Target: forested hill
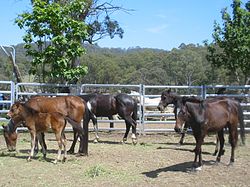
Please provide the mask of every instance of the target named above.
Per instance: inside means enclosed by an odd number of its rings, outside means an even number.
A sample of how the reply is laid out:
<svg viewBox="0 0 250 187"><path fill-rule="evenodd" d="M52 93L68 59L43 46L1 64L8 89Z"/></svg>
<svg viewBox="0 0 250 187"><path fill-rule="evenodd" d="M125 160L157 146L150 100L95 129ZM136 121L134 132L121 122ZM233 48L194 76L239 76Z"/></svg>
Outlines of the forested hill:
<svg viewBox="0 0 250 187"><path fill-rule="evenodd" d="M163 84L178 85L191 85L214 84L233 84L235 81L233 76L230 76L230 72L226 72L225 70L212 67L210 63L206 59L207 49L203 46L191 44L181 44L179 48L175 48L170 51L160 50L161 49L142 48L138 47L125 49L117 48L104 48L94 45L86 45L86 54L80 58L80 63L88 66L88 74L79 81L79 83L97 83L104 84L108 83L119 84L142 84L159 85ZM22 44L15 46L16 52L16 60L25 82L37 81L31 76L29 76L28 72L31 65L30 62L31 59L25 56L25 51ZM1 50L0 55L0 80L13 80L12 67L6 55Z"/></svg>

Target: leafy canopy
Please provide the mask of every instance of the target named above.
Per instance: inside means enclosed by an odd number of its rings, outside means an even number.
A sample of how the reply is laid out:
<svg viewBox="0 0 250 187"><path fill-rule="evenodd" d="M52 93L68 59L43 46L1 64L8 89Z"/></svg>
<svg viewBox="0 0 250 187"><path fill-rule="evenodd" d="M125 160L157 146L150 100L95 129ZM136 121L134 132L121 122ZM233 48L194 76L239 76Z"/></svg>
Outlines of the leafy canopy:
<svg viewBox="0 0 250 187"><path fill-rule="evenodd" d="M87 27L84 22L74 19L76 13L81 13L85 6L85 1L81 0L73 0L65 4L61 4L54 2L50 3L40 0L34 0L32 5L33 7L31 12L26 12L19 15L15 22L21 29L25 29L26 33L23 39L25 43L24 47L27 51L27 55L31 56L32 58L30 73L38 76L42 74L42 82L51 81L65 83L73 80L77 80L87 73L87 67L83 66L75 65L75 59L85 53L85 50L82 45L82 43L88 36L87 31Z"/></svg>
<svg viewBox="0 0 250 187"><path fill-rule="evenodd" d="M245 8L242 8L242 4L240 0L233 0L232 6L232 17L226 8L222 10L222 14L223 26L221 26L215 21L214 28L213 36L214 42L208 46L208 50L209 54L208 53L207 59L212 62L212 64L218 67L223 67L229 70L235 74L238 82L240 83L240 79L239 74L243 73L245 81L250 74L250 13L250 0L245 4Z"/></svg>

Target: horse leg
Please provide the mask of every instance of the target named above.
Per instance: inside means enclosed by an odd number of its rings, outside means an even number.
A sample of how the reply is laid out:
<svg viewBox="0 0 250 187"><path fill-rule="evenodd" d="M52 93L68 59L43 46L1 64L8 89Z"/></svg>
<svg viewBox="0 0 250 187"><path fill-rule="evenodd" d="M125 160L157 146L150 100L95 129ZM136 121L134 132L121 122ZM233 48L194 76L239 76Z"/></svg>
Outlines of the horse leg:
<svg viewBox="0 0 250 187"><path fill-rule="evenodd" d="M237 124L233 127L229 126L229 139L231 146L231 156L230 160L229 165L232 165L233 164L235 159L234 158L235 154L234 156L235 149L238 139L238 135Z"/></svg>
<svg viewBox="0 0 250 187"><path fill-rule="evenodd" d="M136 128L137 127L132 125L132 135L131 136L133 144L136 145L137 143L136 129Z"/></svg>
<svg viewBox="0 0 250 187"><path fill-rule="evenodd" d="M34 156L34 152L36 140L36 134L35 130L30 130L31 138L31 149L30 154L27 160L27 161L31 161L31 158Z"/></svg>
<svg viewBox="0 0 250 187"><path fill-rule="evenodd" d="M110 128L114 128L114 123L112 122L110 122ZM113 120L113 116L109 116L108 118L109 120Z"/></svg>
<svg viewBox="0 0 250 187"><path fill-rule="evenodd" d="M95 115L91 114L91 120L92 120L95 133L95 136L94 143L98 143L99 139L98 132L98 128L97 119Z"/></svg>
<svg viewBox="0 0 250 187"><path fill-rule="evenodd" d="M126 130L123 138L122 143L126 143L128 134L130 130L131 125L125 120L126 128Z"/></svg>
<svg viewBox="0 0 250 187"><path fill-rule="evenodd" d="M125 118L126 126L126 132L124 136L124 138L128 139L127 138L127 136L131 126L132 126L132 133L131 137L132 139L132 143L135 145L137 143L136 130L136 125L137 125L135 121L133 120L131 116Z"/></svg>
<svg viewBox="0 0 250 187"><path fill-rule="evenodd" d="M211 155L216 156L217 155L219 148L219 138L217 133L216 138L216 144L214 153Z"/></svg>
<svg viewBox="0 0 250 187"><path fill-rule="evenodd" d="M182 128L181 137L179 143L181 145L183 145L185 135L187 131L187 127L186 122L183 129Z"/></svg>
<svg viewBox="0 0 250 187"><path fill-rule="evenodd" d="M39 133L37 136L37 138L42 148L43 157L45 160L46 156L47 148L44 138L44 133Z"/></svg>
<svg viewBox="0 0 250 187"><path fill-rule="evenodd" d="M67 157L67 149L66 151L67 140L64 132L63 131L61 135L62 139L62 143L64 148L64 156L62 160L62 162L65 162Z"/></svg>
<svg viewBox="0 0 250 187"><path fill-rule="evenodd" d="M202 156L201 152L202 152L201 146L203 142L204 136L200 135L194 135L195 137L196 142L195 153L195 158L193 164L193 168L195 168L195 170L201 170L202 164ZM197 163L197 159L199 156L198 165Z"/></svg>
<svg viewBox="0 0 250 187"><path fill-rule="evenodd" d="M58 150L58 154L57 157L54 161L53 163L55 164L59 161L57 160L60 160L61 156L62 146L63 145L62 140L61 132L55 132L55 136L58 143L58 148L59 146Z"/></svg>
<svg viewBox="0 0 250 187"><path fill-rule="evenodd" d="M78 134L75 128L73 128L73 141L69 150L68 151L69 154L74 154L74 149L77 141L78 135Z"/></svg>
<svg viewBox="0 0 250 187"><path fill-rule="evenodd" d="M218 136L220 144L219 154L218 155L216 160L217 164L219 161L220 163L221 155L223 155L224 142L225 142L224 135L224 130L223 129L218 132Z"/></svg>

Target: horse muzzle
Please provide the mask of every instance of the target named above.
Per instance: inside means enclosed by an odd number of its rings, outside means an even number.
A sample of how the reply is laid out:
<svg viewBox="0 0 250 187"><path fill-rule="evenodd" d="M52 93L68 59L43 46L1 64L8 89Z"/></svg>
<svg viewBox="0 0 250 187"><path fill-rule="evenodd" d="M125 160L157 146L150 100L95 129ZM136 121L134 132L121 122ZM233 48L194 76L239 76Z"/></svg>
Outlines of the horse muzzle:
<svg viewBox="0 0 250 187"><path fill-rule="evenodd" d="M164 112L164 108L163 105L159 105L158 104L157 109L162 112L163 110Z"/></svg>

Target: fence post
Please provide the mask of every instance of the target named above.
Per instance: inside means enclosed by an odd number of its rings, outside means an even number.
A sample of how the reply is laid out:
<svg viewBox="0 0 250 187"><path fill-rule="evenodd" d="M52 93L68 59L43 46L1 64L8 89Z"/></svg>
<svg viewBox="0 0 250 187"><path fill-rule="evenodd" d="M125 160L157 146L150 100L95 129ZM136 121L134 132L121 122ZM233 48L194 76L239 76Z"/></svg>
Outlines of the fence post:
<svg viewBox="0 0 250 187"><path fill-rule="evenodd" d="M205 99L206 99L206 85L202 85L202 98Z"/></svg>

